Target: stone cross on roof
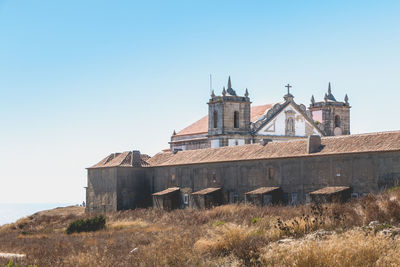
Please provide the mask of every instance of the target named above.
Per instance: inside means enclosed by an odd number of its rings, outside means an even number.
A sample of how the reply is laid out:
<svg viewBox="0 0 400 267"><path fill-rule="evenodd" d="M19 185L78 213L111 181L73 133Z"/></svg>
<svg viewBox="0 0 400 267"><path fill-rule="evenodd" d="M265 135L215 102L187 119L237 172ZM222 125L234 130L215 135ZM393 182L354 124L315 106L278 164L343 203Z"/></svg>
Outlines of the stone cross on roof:
<svg viewBox="0 0 400 267"><path fill-rule="evenodd" d="M288 83L285 87L287 88L288 92L289 95L290 93L290 89L292 86Z"/></svg>
<svg viewBox="0 0 400 267"><path fill-rule="evenodd" d="M290 95L290 88L293 87L289 84L288 84L284 87L286 87L288 91L286 95L284 97L285 101L292 101L294 97L291 93Z"/></svg>

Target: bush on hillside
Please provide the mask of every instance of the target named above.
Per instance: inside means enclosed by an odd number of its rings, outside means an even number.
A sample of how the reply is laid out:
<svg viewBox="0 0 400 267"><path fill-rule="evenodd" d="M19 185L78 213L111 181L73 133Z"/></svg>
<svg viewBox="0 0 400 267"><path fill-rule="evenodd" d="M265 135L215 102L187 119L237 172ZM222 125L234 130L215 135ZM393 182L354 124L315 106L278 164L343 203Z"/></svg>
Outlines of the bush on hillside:
<svg viewBox="0 0 400 267"><path fill-rule="evenodd" d="M66 231L67 234L71 234L75 232L77 233L81 232L85 232L96 231L105 228L106 220L104 216L100 215L95 217L86 219L80 219L76 220L69 224L69 225Z"/></svg>

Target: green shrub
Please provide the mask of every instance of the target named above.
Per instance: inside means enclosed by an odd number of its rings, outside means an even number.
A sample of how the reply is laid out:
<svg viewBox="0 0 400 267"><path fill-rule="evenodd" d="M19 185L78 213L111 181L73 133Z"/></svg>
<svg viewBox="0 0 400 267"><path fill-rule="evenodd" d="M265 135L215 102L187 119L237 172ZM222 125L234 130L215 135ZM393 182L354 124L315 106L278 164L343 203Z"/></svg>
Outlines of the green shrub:
<svg viewBox="0 0 400 267"><path fill-rule="evenodd" d="M15 265L11 259L8 263L8 264L5 265L5 267L18 267L19 266L16 262ZM36 267L36 265L28 265L30 266L26 266L29 267ZM21 267L23 267L22 265Z"/></svg>
<svg viewBox="0 0 400 267"><path fill-rule="evenodd" d="M81 219L74 221L70 223L66 231L67 235L75 232L79 233L80 232L85 232L96 231L105 228L106 220L104 216L100 215L95 217L86 219Z"/></svg>
<svg viewBox="0 0 400 267"><path fill-rule="evenodd" d="M390 189L389 187L388 192L392 192L400 190L400 186L396 186L391 188Z"/></svg>
<svg viewBox="0 0 400 267"><path fill-rule="evenodd" d="M223 221L217 221L213 224L215 227L223 225L226 223Z"/></svg>

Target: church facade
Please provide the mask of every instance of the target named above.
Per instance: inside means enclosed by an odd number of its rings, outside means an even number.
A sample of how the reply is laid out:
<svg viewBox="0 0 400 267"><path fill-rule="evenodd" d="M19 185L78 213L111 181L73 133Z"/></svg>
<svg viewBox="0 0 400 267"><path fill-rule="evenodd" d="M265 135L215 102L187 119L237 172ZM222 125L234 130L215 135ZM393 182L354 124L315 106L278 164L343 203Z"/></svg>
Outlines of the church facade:
<svg viewBox="0 0 400 267"><path fill-rule="evenodd" d="M324 136L343 135L350 135L350 108L347 95L344 102L337 101L333 95L329 83L328 92L325 96L324 101L315 102L313 95L309 108L302 104L297 104L289 90L291 86L287 84L288 91L281 102L256 106L252 106L247 88L243 96L238 96L233 88L229 76L227 89L223 88L222 95L218 96L212 91L208 105L208 115L189 126L171 136L170 150L189 150L230 146L276 141L291 140L314 135Z"/></svg>

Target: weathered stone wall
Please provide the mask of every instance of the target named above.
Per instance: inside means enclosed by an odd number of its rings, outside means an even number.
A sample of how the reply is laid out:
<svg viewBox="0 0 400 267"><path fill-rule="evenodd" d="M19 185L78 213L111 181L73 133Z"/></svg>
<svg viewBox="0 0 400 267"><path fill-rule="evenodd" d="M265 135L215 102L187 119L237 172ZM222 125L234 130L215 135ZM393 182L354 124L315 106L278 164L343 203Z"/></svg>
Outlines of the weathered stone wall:
<svg viewBox="0 0 400 267"><path fill-rule="evenodd" d="M209 100L209 123L208 132L209 136L219 135L224 134L249 134L250 130L250 107L251 103L249 99L245 97L231 96L217 96ZM239 115L239 127L237 128L234 127L234 114L236 110ZM217 128L214 128L214 117L215 111L218 119L217 124Z"/></svg>
<svg viewBox="0 0 400 267"><path fill-rule="evenodd" d="M108 168L104 168L88 169L88 184L86 194L86 212L105 212L128 209L141 208L152 206L151 193L151 178L150 180L146 178L145 173L146 169L135 167L110 167Z"/></svg>
<svg viewBox="0 0 400 267"><path fill-rule="evenodd" d="M299 203L304 203L308 197L308 193L327 186L350 186L354 192L361 196L366 193L379 191L385 188L394 185L400 181L400 152L388 152L386 153L370 153L346 155L318 156L286 159L258 160L234 162L201 164L184 166L154 167L151 176L154 182L153 192L161 191L172 186L191 188L193 192L209 187L222 187L230 203L237 196L240 202L244 200L244 193L263 186L280 186L283 191L285 202L290 203L297 198ZM268 177L268 168L274 168L274 177Z"/></svg>
<svg viewBox="0 0 400 267"><path fill-rule="evenodd" d="M145 168L136 168L118 167L117 170L117 209L121 210L139 208L144 208L148 207L152 205L151 194L151 179L146 179L145 174Z"/></svg>
<svg viewBox="0 0 400 267"><path fill-rule="evenodd" d="M117 168L100 168L96 169L88 169L88 182L86 192L86 212L104 212L113 211L117 210Z"/></svg>
<svg viewBox="0 0 400 267"><path fill-rule="evenodd" d="M190 193L210 187L222 187L224 202L243 202L245 193L260 187L278 186L283 190L283 201L290 204L305 203L309 198L307 193L329 186L349 186L355 195L360 196L370 192L375 193L386 188L400 184L400 152L381 152L379 153L368 153L322 156L316 156L282 159L254 160L233 162L199 164L176 166L136 168L120 167L92 169L88 169L87 212L100 212L151 206L151 194L173 186L181 187L180 200L184 200L184 194L188 194L191 202ZM189 202L186 206L181 202L180 207L193 206ZM273 171L269 171L272 167Z"/></svg>

